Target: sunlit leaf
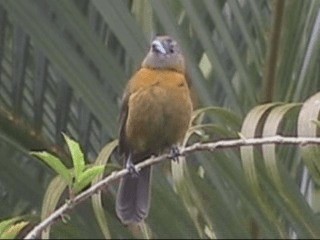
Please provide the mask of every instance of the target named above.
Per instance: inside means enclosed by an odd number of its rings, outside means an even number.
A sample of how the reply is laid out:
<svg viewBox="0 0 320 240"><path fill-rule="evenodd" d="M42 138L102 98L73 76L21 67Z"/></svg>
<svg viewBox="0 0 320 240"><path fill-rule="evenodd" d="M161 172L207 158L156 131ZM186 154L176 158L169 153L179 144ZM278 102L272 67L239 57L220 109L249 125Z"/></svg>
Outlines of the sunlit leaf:
<svg viewBox="0 0 320 240"><path fill-rule="evenodd" d="M260 205L264 213L268 218L271 223L277 221L277 224L274 226L276 231L278 232L279 236L286 237L286 232L282 223L281 223L276 215L276 211L272 207L270 203L266 200L266 196L264 195L260 185L260 178L259 178L255 162L256 158L255 150L253 146L245 146L240 148L241 152L241 156L242 164L247 179L251 186L254 193L257 197L258 202ZM279 103L271 103L269 104L259 105L251 110L247 115L244 121L241 129L241 133L247 138L251 138L258 137L261 133L261 128L264 123L264 119L271 109L279 105Z"/></svg>
<svg viewBox="0 0 320 240"><path fill-rule="evenodd" d="M67 185L65 181L60 177L62 176L56 176L50 183L44 196L43 201L41 213L41 220L43 220L49 216L56 208L63 193L67 187ZM41 234L42 239L48 239L50 235L50 227L48 227L44 232L43 230L42 235Z"/></svg>
<svg viewBox="0 0 320 240"><path fill-rule="evenodd" d="M102 196L101 191L93 196L91 200L96 219L105 238L110 238L110 232L107 219L104 212L104 208L102 204ZM118 144L118 140L114 140L105 146L100 152L94 164L97 165L105 165L110 160L110 156ZM103 178L103 173L99 173L92 181L93 185Z"/></svg>
<svg viewBox="0 0 320 240"><path fill-rule="evenodd" d="M14 219L11 219L6 221L0 222L0 239L14 239L19 233L23 228L29 224L29 222L25 221L19 221L19 223L17 218Z"/></svg>
<svg viewBox="0 0 320 240"><path fill-rule="evenodd" d="M80 181L80 177L85 167L85 162L83 153L80 147L79 143L78 143L67 136L68 135L63 134L63 135L68 146L71 154L74 168L74 175L77 183L78 182Z"/></svg>
<svg viewBox="0 0 320 240"><path fill-rule="evenodd" d="M50 166L55 172L63 178L66 183L70 185L72 181L72 176L70 172L66 166L62 163L60 159L47 152L31 152L31 155L38 157L40 159Z"/></svg>
<svg viewBox="0 0 320 240"><path fill-rule="evenodd" d="M246 117L242 125L241 132L245 138L253 138L257 136L261 122L263 116L268 113L268 111L274 107L280 104L278 103L271 103L269 104L261 105L256 107L249 112ZM248 180L252 185L255 191L259 189L258 182L259 182L256 171L254 161L254 147L250 146L241 147L241 158L243 163L244 171L246 172L246 176Z"/></svg>
<svg viewBox="0 0 320 240"><path fill-rule="evenodd" d="M206 214L204 206L201 198L190 176L185 157L180 156L178 162L172 161L171 164L172 172L172 176L174 183L174 189L181 198L190 216L193 221L198 232L199 236L205 237L205 227L202 222L203 220L205 223L207 228L209 228L213 233L213 224L211 220L207 214ZM184 140L183 146L187 145L188 138L192 135L192 131L189 131Z"/></svg>
<svg viewBox="0 0 320 240"><path fill-rule="evenodd" d="M266 120L263 128L262 137L267 137L274 136L279 134L280 124L284 119L285 115L289 112L295 110L302 105L293 103L291 104L287 104L278 106L272 109L268 116ZM276 162L281 159L277 159L276 152L276 144L266 144L262 146L262 153L264 158L266 169L269 175L274 182L277 186L281 186L281 179L280 175L278 171L278 163Z"/></svg>
<svg viewBox="0 0 320 240"><path fill-rule="evenodd" d="M235 113L228 110L224 108L211 106L211 107L200 108L200 109L195 110L192 116L192 120L194 121L201 116L201 114L209 114L214 116L214 118L221 119L222 122L226 123L230 126L236 128L240 126L241 125L241 121L239 117Z"/></svg>
<svg viewBox="0 0 320 240"><path fill-rule="evenodd" d="M79 192L80 191L90 183L97 175L102 173L104 171L105 167L106 166L93 166L91 167L90 167L81 173L79 177L78 178L77 182L73 185L73 189L75 193Z"/></svg>
<svg viewBox="0 0 320 240"><path fill-rule="evenodd" d="M318 121L318 118L320 110L320 93L317 93L309 98L303 105L299 114L298 125L298 136L305 137L317 137L317 126L314 121ZM310 146L303 146L302 149L303 159L310 173L314 180L318 184L320 184L320 162L316 160L319 159L320 150L318 146L314 146L308 145Z"/></svg>

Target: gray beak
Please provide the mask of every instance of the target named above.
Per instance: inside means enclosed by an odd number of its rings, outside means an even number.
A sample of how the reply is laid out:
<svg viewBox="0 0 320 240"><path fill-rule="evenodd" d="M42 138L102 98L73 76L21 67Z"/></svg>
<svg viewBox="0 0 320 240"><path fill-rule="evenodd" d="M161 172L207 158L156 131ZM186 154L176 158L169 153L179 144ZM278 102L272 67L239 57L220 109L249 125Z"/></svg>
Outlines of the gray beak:
<svg viewBox="0 0 320 240"><path fill-rule="evenodd" d="M163 42L161 42L158 40L154 40L151 45L153 51L156 52L164 54L166 54L166 50L162 43Z"/></svg>

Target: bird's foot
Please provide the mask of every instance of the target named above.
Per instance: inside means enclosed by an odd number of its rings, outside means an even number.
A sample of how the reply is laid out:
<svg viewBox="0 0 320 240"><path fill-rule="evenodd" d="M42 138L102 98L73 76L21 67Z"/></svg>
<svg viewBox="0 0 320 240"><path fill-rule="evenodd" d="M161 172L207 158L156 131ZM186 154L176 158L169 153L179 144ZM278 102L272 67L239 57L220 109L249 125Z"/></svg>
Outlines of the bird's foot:
<svg viewBox="0 0 320 240"><path fill-rule="evenodd" d="M169 158L174 161L178 163L179 163L179 157L181 154L180 155L180 151L178 147L179 146L173 145L170 150L170 154Z"/></svg>
<svg viewBox="0 0 320 240"><path fill-rule="evenodd" d="M126 164L126 168L128 171L130 176L133 177L137 177L139 176L139 172L135 165L133 163L131 159L131 156L129 156L129 157Z"/></svg>

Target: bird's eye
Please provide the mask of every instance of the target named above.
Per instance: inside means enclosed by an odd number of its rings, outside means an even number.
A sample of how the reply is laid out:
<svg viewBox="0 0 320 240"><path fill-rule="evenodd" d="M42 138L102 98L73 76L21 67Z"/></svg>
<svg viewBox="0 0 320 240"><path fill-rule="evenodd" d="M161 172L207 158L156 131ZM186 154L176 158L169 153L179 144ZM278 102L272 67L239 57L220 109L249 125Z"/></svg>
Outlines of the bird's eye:
<svg viewBox="0 0 320 240"><path fill-rule="evenodd" d="M169 43L167 44L170 44L174 41L170 38L169 38L165 40Z"/></svg>
<svg viewBox="0 0 320 240"><path fill-rule="evenodd" d="M169 50L170 53L174 53L174 49L172 45Z"/></svg>

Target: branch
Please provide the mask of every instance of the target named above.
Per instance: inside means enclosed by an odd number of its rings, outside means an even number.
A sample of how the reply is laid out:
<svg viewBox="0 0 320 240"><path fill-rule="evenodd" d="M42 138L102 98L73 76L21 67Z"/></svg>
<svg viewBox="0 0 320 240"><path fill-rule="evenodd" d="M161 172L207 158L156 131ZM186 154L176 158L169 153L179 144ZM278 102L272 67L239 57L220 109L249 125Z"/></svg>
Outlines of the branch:
<svg viewBox="0 0 320 240"><path fill-rule="evenodd" d="M180 155L187 155L193 152L200 151L215 151L216 149L258 145L267 144L297 144L302 146L309 144L320 144L320 138L302 137L292 137L272 136L274 137L257 138L229 140L224 140L215 142L205 143L196 143L188 147L184 148L180 150ZM28 233L24 239L36 239L40 233L50 226L65 214L68 210L73 209L76 205L92 196L94 194L100 191L112 182L119 179L128 174L128 170L123 168L122 170L113 172L105 178L93 185L89 188L65 203L44 220L36 226ZM147 166L153 165L160 162L170 158L171 156L168 154L164 154L157 157L152 157L146 160L135 165L138 171L143 168Z"/></svg>

